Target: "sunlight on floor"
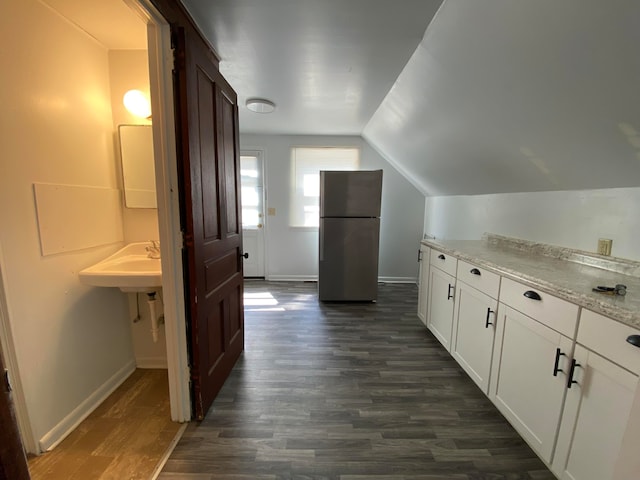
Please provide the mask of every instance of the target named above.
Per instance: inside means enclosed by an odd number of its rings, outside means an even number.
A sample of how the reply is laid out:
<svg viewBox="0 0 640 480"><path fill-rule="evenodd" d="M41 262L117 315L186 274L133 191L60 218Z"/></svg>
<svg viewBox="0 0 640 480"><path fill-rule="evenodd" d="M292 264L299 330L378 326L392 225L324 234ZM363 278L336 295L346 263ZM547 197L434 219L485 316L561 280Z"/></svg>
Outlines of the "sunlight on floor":
<svg viewBox="0 0 640 480"><path fill-rule="evenodd" d="M277 307L278 302L270 292L256 292L252 293L244 292L244 304L245 308L255 311L285 311L285 307Z"/></svg>

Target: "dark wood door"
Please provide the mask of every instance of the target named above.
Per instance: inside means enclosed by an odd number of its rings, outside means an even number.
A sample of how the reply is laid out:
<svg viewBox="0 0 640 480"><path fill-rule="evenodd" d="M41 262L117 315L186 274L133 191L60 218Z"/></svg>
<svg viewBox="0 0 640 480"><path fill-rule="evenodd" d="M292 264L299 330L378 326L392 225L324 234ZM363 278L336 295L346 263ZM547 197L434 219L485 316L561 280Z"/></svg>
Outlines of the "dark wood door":
<svg viewBox="0 0 640 480"><path fill-rule="evenodd" d="M5 371L0 354L0 372L1 376L0 381L0 480L27 480L30 478L26 460L13 410L9 388L5 380Z"/></svg>
<svg viewBox="0 0 640 480"><path fill-rule="evenodd" d="M200 37L180 28L176 30L176 69L177 117L179 133L180 165L182 180L182 219L185 241L185 275L189 305L188 318L191 346L190 352L192 391L195 418L203 418L244 348L243 290L240 191L240 176L237 97L234 91L219 73L215 57Z"/></svg>

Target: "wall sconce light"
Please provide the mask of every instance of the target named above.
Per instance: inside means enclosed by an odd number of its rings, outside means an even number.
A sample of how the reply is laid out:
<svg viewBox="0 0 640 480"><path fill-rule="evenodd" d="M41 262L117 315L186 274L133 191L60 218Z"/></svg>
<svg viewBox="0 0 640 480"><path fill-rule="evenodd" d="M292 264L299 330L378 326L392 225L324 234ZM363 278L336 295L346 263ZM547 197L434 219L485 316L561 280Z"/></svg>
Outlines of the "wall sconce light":
<svg viewBox="0 0 640 480"><path fill-rule="evenodd" d="M143 118L150 119L151 115L150 99L140 90L129 90L124 94L123 101L125 108L133 115Z"/></svg>
<svg viewBox="0 0 640 480"><path fill-rule="evenodd" d="M275 103L269 100L261 98L250 98L246 100L246 107L251 111L258 113L272 113L275 109L276 106Z"/></svg>

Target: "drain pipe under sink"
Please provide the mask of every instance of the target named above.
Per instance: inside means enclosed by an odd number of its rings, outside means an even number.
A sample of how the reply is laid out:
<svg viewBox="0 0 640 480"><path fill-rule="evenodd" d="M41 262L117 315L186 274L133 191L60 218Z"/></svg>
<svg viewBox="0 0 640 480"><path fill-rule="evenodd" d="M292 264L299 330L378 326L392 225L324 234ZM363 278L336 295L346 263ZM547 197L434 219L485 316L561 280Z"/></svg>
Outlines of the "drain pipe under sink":
<svg viewBox="0 0 640 480"><path fill-rule="evenodd" d="M158 318L156 312L156 291L147 293L148 298L147 303L148 303L151 321L151 330L153 341L156 344L158 340L159 327L159 323Z"/></svg>

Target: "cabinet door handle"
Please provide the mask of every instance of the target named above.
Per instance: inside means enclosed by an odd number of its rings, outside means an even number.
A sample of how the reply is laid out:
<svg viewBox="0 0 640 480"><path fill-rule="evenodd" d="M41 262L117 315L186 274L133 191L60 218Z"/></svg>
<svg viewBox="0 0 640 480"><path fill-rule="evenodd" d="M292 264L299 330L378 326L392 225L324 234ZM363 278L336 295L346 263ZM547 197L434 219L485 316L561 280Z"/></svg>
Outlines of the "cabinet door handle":
<svg viewBox="0 0 640 480"><path fill-rule="evenodd" d="M488 307L487 309L487 313L486 318L485 328L489 328L490 325L492 325L494 324L489 321L491 313L495 313L496 312L490 309L492 308Z"/></svg>
<svg viewBox="0 0 640 480"><path fill-rule="evenodd" d="M581 367L581 364L577 363L576 359L572 359L572 361L567 384L567 388L572 388L572 384L577 384L578 382L574 380L573 379L576 367Z"/></svg>
<svg viewBox="0 0 640 480"><path fill-rule="evenodd" d="M554 377L557 376L558 372L563 372L563 371L559 366L559 361L561 356L566 356L566 354L562 353L560 348L557 348L556 351L555 361L554 365L553 374Z"/></svg>
<svg viewBox="0 0 640 480"><path fill-rule="evenodd" d="M478 276L481 276L481 272L476 268L474 268L470 270L470 273Z"/></svg>
<svg viewBox="0 0 640 480"><path fill-rule="evenodd" d="M439 254L441 255L438 255L438 259L445 260L446 258L443 254Z"/></svg>
<svg viewBox="0 0 640 480"><path fill-rule="evenodd" d="M538 301L542 299L540 295L536 292L531 290L525 291L523 295L528 298L534 300L538 300Z"/></svg>
<svg viewBox="0 0 640 480"><path fill-rule="evenodd" d="M453 298L453 294L452 291L455 287L453 285L449 284L448 289L447 300L448 300Z"/></svg>
<svg viewBox="0 0 640 480"><path fill-rule="evenodd" d="M637 347L640 347L640 335L631 335L625 340L629 343Z"/></svg>

